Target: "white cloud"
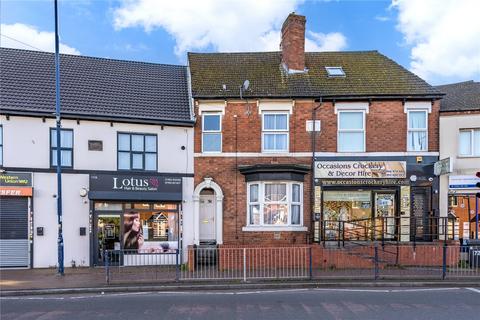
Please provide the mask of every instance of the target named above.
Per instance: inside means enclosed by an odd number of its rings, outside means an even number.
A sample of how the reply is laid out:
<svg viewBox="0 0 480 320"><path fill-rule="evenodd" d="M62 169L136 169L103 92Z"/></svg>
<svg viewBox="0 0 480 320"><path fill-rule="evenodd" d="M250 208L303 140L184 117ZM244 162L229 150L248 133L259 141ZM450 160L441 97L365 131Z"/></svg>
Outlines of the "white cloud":
<svg viewBox="0 0 480 320"><path fill-rule="evenodd" d="M336 32L326 34L322 33L318 33L310 31L308 31L306 41L306 51L338 51L346 48L347 44L346 37L342 33Z"/></svg>
<svg viewBox="0 0 480 320"><path fill-rule="evenodd" d="M390 17L386 16L379 15L375 16L375 20L382 22L385 22L390 20Z"/></svg>
<svg viewBox="0 0 480 320"><path fill-rule="evenodd" d="M478 16L480 9L480 0L445 0L441 1L435 0L392 0L392 7L399 11L397 28L403 33L406 44L411 45L411 70L420 76L428 80L451 77L450 78L466 79L480 76L480 20Z"/></svg>
<svg viewBox="0 0 480 320"><path fill-rule="evenodd" d="M13 24L0 24L0 30L1 34L0 41L0 46L5 47L22 49L35 50L54 52L55 48L55 39L54 32L39 31L36 27L18 23ZM60 52L70 54L81 55L78 50L63 43L60 43Z"/></svg>
<svg viewBox="0 0 480 320"><path fill-rule="evenodd" d="M210 48L219 51L229 52L242 51L279 51L280 35L280 28L285 18L301 4L304 0L230 0L226 1L210 0L185 0L167 1L145 0L125 0L120 7L114 10L114 25L117 30L133 27L142 27L147 33L156 28L163 28L174 37L176 42L175 53L179 56L190 50L200 50ZM306 44L307 49L321 50L321 48L340 49L344 47L346 42L343 35L335 33L325 35L320 33L309 32Z"/></svg>

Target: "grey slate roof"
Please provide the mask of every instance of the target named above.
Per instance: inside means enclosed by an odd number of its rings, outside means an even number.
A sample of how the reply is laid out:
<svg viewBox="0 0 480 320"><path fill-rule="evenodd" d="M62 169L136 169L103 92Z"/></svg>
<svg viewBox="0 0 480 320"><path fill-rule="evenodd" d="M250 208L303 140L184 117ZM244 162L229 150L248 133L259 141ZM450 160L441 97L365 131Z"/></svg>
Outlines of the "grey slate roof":
<svg viewBox="0 0 480 320"><path fill-rule="evenodd" d="M124 121L189 125L193 125L189 100L187 68L183 66L127 61L61 54L60 58L61 86L61 106L63 116L81 119L89 118ZM55 79L54 54L42 52L7 48L0 48L0 114L14 114L51 115L55 110Z"/></svg>
<svg viewBox="0 0 480 320"><path fill-rule="evenodd" d="M239 87L247 78L250 82L250 90L243 96L260 98L275 97L359 97L371 96L432 97L438 98L442 96L440 92L420 78L385 56L376 51L347 51L345 52L309 52L305 54L307 72L300 74L286 74L281 65L281 52L225 53L189 53L188 57L192 80L192 93L194 98L233 98L239 96ZM329 78L324 67L334 67L341 66L344 70L347 77ZM227 90L222 90L223 83L227 86Z"/></svg>
<svg viewBox="0 0 480 320"><path fill-rule="evenodd" d="M437 86L437 89L447 94L445 96L441 101L440 108L440 112L445 112L468 111L480 110L480 82L467 81L458 83Z"/></svg>

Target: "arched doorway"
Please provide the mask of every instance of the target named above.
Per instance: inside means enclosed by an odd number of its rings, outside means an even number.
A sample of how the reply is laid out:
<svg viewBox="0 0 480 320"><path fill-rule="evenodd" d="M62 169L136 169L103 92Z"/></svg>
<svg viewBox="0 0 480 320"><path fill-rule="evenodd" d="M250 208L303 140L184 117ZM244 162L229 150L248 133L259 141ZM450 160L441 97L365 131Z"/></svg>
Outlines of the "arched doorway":
<svg viewBox="0 0 480 320"><path fill-rule="evenodd" d="M194 224L195 226L194 243L198 245L203 244L223 244L223 193L219 185L212 180L212 178L206 178L195 188L194 195Z"/></svg>

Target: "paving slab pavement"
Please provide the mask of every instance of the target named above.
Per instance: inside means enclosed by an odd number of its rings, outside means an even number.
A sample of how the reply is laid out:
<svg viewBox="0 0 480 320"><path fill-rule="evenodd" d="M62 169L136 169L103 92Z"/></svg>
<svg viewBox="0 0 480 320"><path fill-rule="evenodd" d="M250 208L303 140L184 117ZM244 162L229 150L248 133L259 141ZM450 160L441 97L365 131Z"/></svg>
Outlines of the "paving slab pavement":
<svg viewBox="0 0 480 320"><path fill-rule="evenodd" d="M375 281L371 279L359 278L340 278L316 279L310 280L306 279L263 281L253 281L243 282L239 280L226 281L222 280L196 281L188 280L172 281L172 279L146 282L137 282L133 280L111 284L107 284L104 268L84 268L66 269L64 277L57 275L56 269L51 268L47 269L32 269L0 270L0 296L55 294L105 292L134 292L157 291L200 290L227 290L285 288L349 287L354 286L367 287L390 286L394 287L413 286L458 286L462 287L475 286L480 286L480 279L463 279L459 281L423 279L383 280Z"/></svg>

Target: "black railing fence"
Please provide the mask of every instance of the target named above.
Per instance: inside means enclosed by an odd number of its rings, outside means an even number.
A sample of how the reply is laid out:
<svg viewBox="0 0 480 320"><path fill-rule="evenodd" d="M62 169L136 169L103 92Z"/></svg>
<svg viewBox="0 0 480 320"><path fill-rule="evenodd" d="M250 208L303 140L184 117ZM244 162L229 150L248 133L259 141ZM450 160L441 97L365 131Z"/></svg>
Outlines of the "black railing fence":
<svg viewBox="0 0 480 320"><path fill-rule="evenodd" d="M322 234L321 241L336 241L340 247L346 241L378 241L382 242L389 241L416 242L430 242L436 240L454 240L454 233L453 220L445 217L427 217L423 218L409 217L377 217L373 219L369 218L363 219L345 220L322 220Z"/></svg>
<svg viewBox="0 0 480 320"><path fill-rule="evenodd" d="M105 264L106 280L107 284L120 283L148 283L182 281L241 281L245 282L275 280L324 279L340 278L376 280L381 279L480 279L480 245L461 246L440 242L436 244L410 243L401 245L378 241L363 243L352 241L340 247L315 244L306 246L274 247L216 247L206 248L190 247L184 251L145 253L139 253L134 250L105 250Z"/></svg>

